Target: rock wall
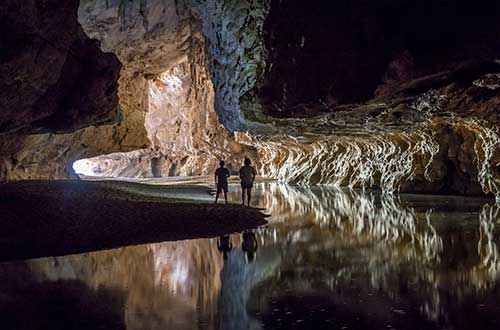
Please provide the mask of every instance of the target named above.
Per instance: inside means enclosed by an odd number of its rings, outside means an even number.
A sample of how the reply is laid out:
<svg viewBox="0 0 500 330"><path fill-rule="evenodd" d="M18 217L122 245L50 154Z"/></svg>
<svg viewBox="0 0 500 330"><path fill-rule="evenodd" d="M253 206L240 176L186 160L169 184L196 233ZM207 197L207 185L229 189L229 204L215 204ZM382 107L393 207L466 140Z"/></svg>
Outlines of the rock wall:
<svg viewBox="0 0 500 330"><path fill-rule="evenodd" d="M495 34L500 13L497 2L485 0L473 8L458 2L454 4L377 2L363 5L361 1L344 4L320 1L312 5L297 1L171 0L127 1L83 0L78 11L78 19L86 34L76 22L76 4L55 8L53 2L38 0L39 6L20 5L9 1L2 5L3 24L16 35L51 51L50 39L66 50L57 65L46 60L43 65L57 69L52 71L36 65L36 48L14 48L16 38L3 38L0 69L13 79L5 81L5 103L0 144L0 179L65 178L73 176L71 165L76 159L91 158L84 165L96 174L110 176L198 175L211 173L222 157L236 170L242 157L249 156L259 162L260 174L296 184L333 183L364 187L377 187L387 192L406 191L474 194L484 192L499 194L499 139L500 69L497 58L500 51ZM105 70L116 58L111 54L97 56L97 40L105 52L113 52L122 64L118 88L120 111L116 111L116 70ZM13 74L25 61L39 77L30 82L26 72L19 76ZM417 21L425 8L433 10L428 25L400 23ZM15 31L33 31L43 23L47 33L35 38ZM68 32L59 37L51 30L61 23L68 25ZM28 15L37 18L30 24L20 20L21 12L29 7ZM461 24L465 13L476 13L467 25ZM61 20L48 19L50 11L57 9ZM12 92L15 88L28 96L22 100ZM48 86L46 94L40 86L42 82ZM450 25L441 25L443 16Z"/></svg>
<svg viewBox="0 0 500 330"><path fill-rule="evenodd" d="M304 107L313 105L326 111L341 104L363 103L375 96L388 91L392 87L419 77L444 70L459 62L473 59L490 60L498 58L500 53L497 32L500 28L500 5L495 0L483 0L473 3L464 1L439 2L428 0L415 2L410 0L396 1L372 1L356 0L345 2L322 0L311 3L299 0L272 0L263 30L265 43L268 53L262 88L257 92L269 113L278 116L304 115Z"/></svg>
<svg viewBox="0 0 500 330"><path fill-rule="evenodd" d="M88 159L83 166L92 174L102 176L128 176L195 175L211 173L221 159L226 159L229 165L238 166L242 158L249 154L255 155L252 149L234 142L234 137L220 124L225 121L224 112L229 114L232 110L222 111L222 116L214 112L214 88L211 78L216 77L206 68L211 58L207 53L210 48L203 33L206 24L199 21L213 16L200 16L200 10L220 10L220 15L224 16L223 9L232 15L248 13L237 7L219 6L218 2L207 2L191 7L189 3L169 1L150 1L146 5L135 2L107 4L103 1L88 1L81 5L80 20L88 34L102 41L103 48L115 52L124 64L122 75L147 77L146 90L148 97L144 125L150 144L149 148L127 153L111 154ZM121 103L136 99L133 90L127 95L120 94ZM219 83L215 96L224 94ZM247 67L242 62L238 68Z"/></svg>
<svg viewBox="0 0 500 330"><path fill-rule="evenodd" d="M208 50L212 60L210 66L215 92L215 110L221 123L230 131L244 130L248 128L248 124L240 107L240 98L253 89L259 82L264 71L266 52L262 36L264 21L269 10L270 0L251 0L247 1L229 0L217 1L191 0L191 4L203 23L203 32L209 42Z"/></svg>
<svg viewBox="0 0 500 330"><path fill-rule="evenodd" d="M0 180L12 180L46 178L50 179L67 178L73 175L71 164L75 159L116 151L127 151L148 146L144 126L144 104L147 100L144 78L133 79L123 74L119 77L121 65L114 54L101 52L98 41L89 38L83 31L77 20L78 1L66 1L63 6L57 1L2 2L0 9L2 35L1 39L2 59L0 66L2 76L0 102L1 137L0 142ZM134 101L127 100L126 96L134 93ZM119 94L121 110L118 105Z"/></svg>
<svg viewBox="0 0 500 330"><path fill-rule="evenodd" d="M238 141L257 147L261 158L261 173L293 184L333 184L367 188L372 187L379 188L389 194L397 191L431 193L477 194L490 193L500 198L500 136L498 112L500 108L500 91L497 86L499 65L494 62L459 67L455 70L415 80L402 87L398 93L360 105L354 105L334 113L300 120L294 119L275 120L281 132L270 135L258 136L239 134Z"/></svg>
<svg viewBox="0 0 500 330"><path fill-rule="evenodd" d="M117 90L117 81L121 65L113 54L101 52L98 41L89 39L76 20L78 4L78 0L65 1L63 5L58 1L51 0L22 2L6 0L0 4L0 29L2 33L0 37L0 74L2 78L0 82L0 134L22 131L27 133L48 131L55 132L66 132L90 125L116 122L119 116Z"/></svg>
<svg viewBox="0 0 500 330"><path fill-rule="evenodd" d="M149 101L144 124L151 144L151 148L124 153L116 153L104 155L81 161L82 167L79 173L90 176L119 177L143 177L208 175L212 173L221 159L225 160L229 168L237 169L244 157L250 155L256 157L255 151L250 147L236 143L233 136L219 122L214 110L214 91L205 66L205 50L202 37L198 35L198 39L192 38L191 51L174 66L157 77L148 81Z"/></svg>

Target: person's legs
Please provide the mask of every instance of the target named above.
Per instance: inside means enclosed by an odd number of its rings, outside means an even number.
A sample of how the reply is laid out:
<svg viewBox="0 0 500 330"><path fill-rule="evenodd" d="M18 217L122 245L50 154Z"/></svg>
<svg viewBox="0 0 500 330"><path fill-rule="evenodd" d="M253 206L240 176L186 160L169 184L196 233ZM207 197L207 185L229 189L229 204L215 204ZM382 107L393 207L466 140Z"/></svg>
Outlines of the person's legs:
<svg viewBox="0 0 500 330"><path fill-rule="evenodd" d="M226 182L223 188L225 203L227 206L228 202L227 194L228 192L228 183Z"/></svg>
<svg viewBox="0 0 500 330"><path fill-rule="evenodd" d="M221 189L219 183L217 186L217 190L216 195L215 204L217 204L219 196L220 192L221 194Z"/></svg>
<svg viewBox="0 0 500 330"><path fill-rule="evenodd" d="M242 205L241 203L242 207L245 203L245 192L246 188L242 187Z"/></svg>
<svg viewBox="0 0 500 330"><path fill-rule="evenodd" d="M251 188L247 188L247 192L248 206L250 206L251 198L251 190L252 190Z"/></svg>

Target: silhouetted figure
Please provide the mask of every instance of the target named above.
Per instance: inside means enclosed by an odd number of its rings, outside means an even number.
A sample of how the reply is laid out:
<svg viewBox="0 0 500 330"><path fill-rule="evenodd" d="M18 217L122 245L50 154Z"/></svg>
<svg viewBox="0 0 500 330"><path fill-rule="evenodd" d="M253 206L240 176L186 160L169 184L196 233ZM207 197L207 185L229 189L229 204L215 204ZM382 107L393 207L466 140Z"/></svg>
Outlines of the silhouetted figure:
<svg viewBox="0 0 500 330"><path fill-rule="evenodd" d="M242 195L242 204L240 205L245 205L245 194L247 197L247 205L250 206L251 196L251 192L256 175L257 174L255 168L251 164L251 160L248 158L244 158L244 165L239 172L239 176L241 181Z"/></svg>
<svg viewBox="0 0 500 330"><path fill-rule="evenodd" d="M247 262L251 263L255 260L256 252L258 248L258 245L255 234L251 231L247 231L243 233L242 249L245 253Z"/></svg>
<svg viewBox="0 0 500 330"><path fill-rule="evenodd" d="M224 193L225 203L227 206L228 202L227 197L228 187L228 183L227 178L231 176L227 168L225 168L225 163L222 159L220 162L220 166L215 172L215 181L217 189L216 197L215 202L216 204L218 201L219 195L222 191Z"/></svg>
<svg viewBox="0 0 500 330"><path fill-rule="evenodd" d="M227 255L232 249L233 245L232 244L231 239L229 235L224 235L226 236L221 236L218 238L217 247L219 251L223 253L223 259L226 260L227 260L228 256Z"/></svg>

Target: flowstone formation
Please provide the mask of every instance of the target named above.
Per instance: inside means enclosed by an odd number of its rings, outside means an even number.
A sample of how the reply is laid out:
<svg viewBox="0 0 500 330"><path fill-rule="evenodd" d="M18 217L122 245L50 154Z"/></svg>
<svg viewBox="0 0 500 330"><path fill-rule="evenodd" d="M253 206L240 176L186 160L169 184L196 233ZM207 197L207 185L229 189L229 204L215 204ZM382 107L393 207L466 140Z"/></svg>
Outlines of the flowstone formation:
<svg viewBox="0 0 500 330"><path fill-rule="evenodd" d="M398 191L411 192L477 194L484 192L500 196L500 135L497 112L500 106L499 89L493 81L500 81L498 62L464 64L456 69L410 82L389 97L378 98L364 104L346 106L333 113L302 119L274 120L281 131L270 136L239 135L239 141L257 147L262 161L261 172L284 181L297 184L332 184L366 188L376 187L389 194Z"/></svg>

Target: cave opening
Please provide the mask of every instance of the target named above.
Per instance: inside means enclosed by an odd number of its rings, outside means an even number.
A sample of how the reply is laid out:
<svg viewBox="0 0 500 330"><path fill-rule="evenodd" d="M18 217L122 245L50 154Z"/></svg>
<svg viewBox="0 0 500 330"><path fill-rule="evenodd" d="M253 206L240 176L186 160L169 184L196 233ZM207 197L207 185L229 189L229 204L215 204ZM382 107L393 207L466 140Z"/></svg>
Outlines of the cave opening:
<svg viewBox="0 0 500 330"><path fill-rule="evenodd" d="M73 164L73 170L81 177L122 177L126 178L198 175L197 171L202 170L196 167L196 160L188 161L190 157L196 158L196 141L210 125L217 125L216 116L209 113L213 111L213 88L210 80L199 82L194 81L196 72L186 56L176 61L169 69L147 79L145 85L147 98L144 119L144 126L150 147L131 151L107 154L90 158L78 159Z"/></svg>

